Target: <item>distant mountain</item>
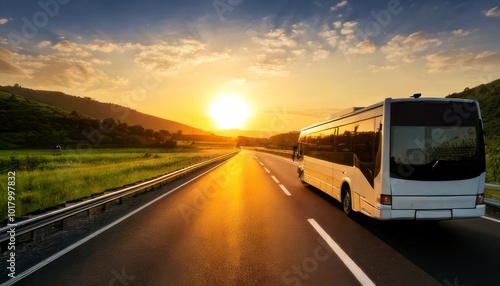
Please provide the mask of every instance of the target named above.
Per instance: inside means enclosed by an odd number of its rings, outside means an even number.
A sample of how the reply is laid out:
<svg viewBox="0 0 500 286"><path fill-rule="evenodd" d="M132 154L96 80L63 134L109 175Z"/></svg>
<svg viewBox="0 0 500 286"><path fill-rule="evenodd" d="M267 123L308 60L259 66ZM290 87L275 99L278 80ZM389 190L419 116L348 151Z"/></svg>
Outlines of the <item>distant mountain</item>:
<svg viewBox="0 0 500 286"><path fill-rule="evenodd" d="M471 88L467 87L461 92L448 95L447 98L457 98L478 100L482 116L485 133L487 138L500 136L500 79Z"/></svg>
<svg viewBox="0 0 500 286"><path fill-rule="evenodd" d="M46 104L61 108L70 112L75 111L79 114L98 119L113 118L129 125L140 125L147 129L160 130L166 130L173 133L180 130L185 134L189 134L206 135L211 133L181 123L142 113L132 109L114 104L98 102L88 97L81 97L69 95L61 92L36 90L26 88L17 85L13 86L0 86L0 90L4 90L23 97L29 100L34 100Z"/></svg>

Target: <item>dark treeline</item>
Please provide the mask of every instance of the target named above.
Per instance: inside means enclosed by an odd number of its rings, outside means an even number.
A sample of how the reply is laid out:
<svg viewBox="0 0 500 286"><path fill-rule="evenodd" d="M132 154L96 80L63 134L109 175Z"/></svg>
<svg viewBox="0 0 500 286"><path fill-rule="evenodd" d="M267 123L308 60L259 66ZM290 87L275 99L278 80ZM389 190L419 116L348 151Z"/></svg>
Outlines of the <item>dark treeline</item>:
<svg viewBox="0 0 500 286"><path fill-rule="evenodd" d="M272 149L292 150L293 146L297 145L298 140L300 131L293 131L295 132L284 133L273 136L269 138L258 138L242 136L238 136L237 141L238 145L242 146L259 147L264 147Z"/></svg>

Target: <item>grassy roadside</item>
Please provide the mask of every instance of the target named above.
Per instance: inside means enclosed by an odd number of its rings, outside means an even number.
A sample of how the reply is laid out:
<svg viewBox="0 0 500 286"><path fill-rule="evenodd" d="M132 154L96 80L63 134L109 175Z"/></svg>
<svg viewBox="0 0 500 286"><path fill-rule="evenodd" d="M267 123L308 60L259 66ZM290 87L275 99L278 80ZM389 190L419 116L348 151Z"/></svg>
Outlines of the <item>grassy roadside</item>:
<svg viewBox="0 0 500 286"><path fill-rule="evenodd" d="M95 149L88 153L80 154L75 151L65 151L62 156L53 150L47 151L40 150L6 151L0 151L0 180L5 186L0 194L0 220L7 219L7 192L8 172L15 172L15 208L17 217L59 205L69 201L84 198L96 193L141 181L176 170L212 158L228 153L233 150L227 149L200 150L196 149L178 149L174 151L166 149L146 149Z"/></svg>

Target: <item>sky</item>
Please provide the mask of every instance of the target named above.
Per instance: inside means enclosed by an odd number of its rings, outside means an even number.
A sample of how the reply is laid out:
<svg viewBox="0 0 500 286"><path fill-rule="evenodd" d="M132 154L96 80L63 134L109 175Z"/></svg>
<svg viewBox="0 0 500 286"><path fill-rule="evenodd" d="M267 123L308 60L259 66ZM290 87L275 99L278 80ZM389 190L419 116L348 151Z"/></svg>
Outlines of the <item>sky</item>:
<svg viewBox="0 0 500 286"><path fill-rule="evenodd" d="M0 0L0 85L19 84L27 88L62 91L69 94L122 105L153 115L187 124L208 131L214 131L222 128L211 115L210 106L219 97L235 96L247 106L248 117L238 128L245 130L258 130L266 134L294 131L322 120L340 110L355 106L368 106L389 97L408 97L415 93L422 93L424 97L441 97L500 78L500 6L498 1L433 1L390 0L372 1L348 0L317 1L279 0L185 0L181 1L149 0L136 1L126 0L59 0L21 1Z"/></svg>

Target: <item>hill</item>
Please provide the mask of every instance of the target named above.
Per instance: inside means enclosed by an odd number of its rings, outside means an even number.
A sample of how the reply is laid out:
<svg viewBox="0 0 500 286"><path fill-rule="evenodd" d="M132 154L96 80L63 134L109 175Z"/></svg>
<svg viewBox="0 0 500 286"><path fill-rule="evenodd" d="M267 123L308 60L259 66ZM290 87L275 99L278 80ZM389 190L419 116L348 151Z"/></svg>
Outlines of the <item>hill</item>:
<svg viewBox="0 0 500 286"><path fill-rule="evenodd" d="M487 167L486 178L486 183L500 183L500 156L497 155L500 154L500 79L471 88L467 87L461 92L448 95L447 98L452 98L473 99L479 101L482 117L485 136L486 150L486 163Z"/></svg>
<svg viewBox="0 0 500 286"><path fill-rule="evenodd" d="M211 133L181 123L142 113L132 109L115 104L98 102L88 97L81 97L69 95L61 92L36 90L22 87L18 85L12 86L0 86L0 89L23 97L27 99L54 106L70 112L74 111L80 114L97 119L113 118L129 125L140 125L147 129L160 130L166 130L170 132L176 132L180 130L185 134L192 134L207 135Z"/></svg>
<svg viewBox="0 0 500 286"><path fill-rule="evenodd" d="M84 125L92 125L91 119L79 115L75 113L71 113L62 109L14 95L6 91L0 91L0 119L2 123L0 127L0 132L2 135L0 139L0 148L3 149L33 146L38 146L51 145L53 147L58 144L65 144L83 139L83 135L79 133ZM75 132L68 131L75 130Z"/></svg>
<svg viewBox="0 0 500 286"><path fill-rule="evenodd" d="M489 139L495 138L500 136L500 79L471 88L466 87L462 92L450 94L446 98L457 98L477 100L479 102L483 120L483 124L486 138Z"/></svg>
<svg viewBox="0 0 500 286"><path fill-rule="evenodd" d="M70 112L63 109L19 96L6 91L0 91L0 135L0 149L27 148L53 148L57 145L75 148L90 148L99 146L138 147L172 147L176 145L176 140L183 140L181 131L173 134L165 130L155 131L151 129L146 129L139 125L129 125L125 123L121 123L111 118L101 120L82 115L75 111Z"/></svg>

